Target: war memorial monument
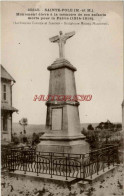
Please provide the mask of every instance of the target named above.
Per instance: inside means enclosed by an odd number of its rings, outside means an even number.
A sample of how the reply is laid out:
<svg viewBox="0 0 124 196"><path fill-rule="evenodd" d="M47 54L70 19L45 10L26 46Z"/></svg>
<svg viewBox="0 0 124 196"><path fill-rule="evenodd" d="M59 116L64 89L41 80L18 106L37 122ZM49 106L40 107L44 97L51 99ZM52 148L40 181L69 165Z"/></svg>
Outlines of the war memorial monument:
<svg viewBox="0 0 124 196"><path fill-rule="evenodd" d="M64 48L66 41L73 36L74 36L75 32L65 33L64 35L61 30L59 35L55 36L49 39L50 41L54 43L58 43L59 47L59 58L54 61L52 65L47 68L50 72L49 91L49 95L56 95L61 97L60 100L59 101L50 99L46 102L47 109L46 124L46 129L44 135L39 139L41 140L37 147L37 150L43 152L55 152L74 153L76 154L81 153L81 154L89 152L89 144L85 141L85 137L81 132L81 131L78 106L79 106L79 102L75 100L71 101L67 99L68 100L65 100L61 99L63 95L63 97L68 95L73 97L77 94L76 92L76 88L74 72L78 70L69 62L69 61L65 59Z"/></svg>

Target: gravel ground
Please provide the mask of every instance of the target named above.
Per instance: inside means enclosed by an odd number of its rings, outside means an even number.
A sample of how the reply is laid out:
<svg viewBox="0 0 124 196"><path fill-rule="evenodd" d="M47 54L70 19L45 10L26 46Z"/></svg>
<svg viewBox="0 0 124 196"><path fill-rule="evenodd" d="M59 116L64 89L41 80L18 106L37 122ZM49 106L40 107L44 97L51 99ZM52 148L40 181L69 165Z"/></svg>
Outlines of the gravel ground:
<svg viewBox="0 0 124 196"><path fill-rule="evenodd" d="M31 182L30 182L27 184L26 184L22 181L13 177L3 176L2 174L1 179L1 196L54 196L52 195L59 196L110 196L114 195L117 196L124 195L123 182L123 175L124 175L122 166L120 166L115 174L111 174L110 177L106 177L105 179L94 184L85 190L81 189L82 188L77 188L77 185L74 185L72 189L67 187L60 187L59 185L50 183L42 183L40 186Z"/></svg>

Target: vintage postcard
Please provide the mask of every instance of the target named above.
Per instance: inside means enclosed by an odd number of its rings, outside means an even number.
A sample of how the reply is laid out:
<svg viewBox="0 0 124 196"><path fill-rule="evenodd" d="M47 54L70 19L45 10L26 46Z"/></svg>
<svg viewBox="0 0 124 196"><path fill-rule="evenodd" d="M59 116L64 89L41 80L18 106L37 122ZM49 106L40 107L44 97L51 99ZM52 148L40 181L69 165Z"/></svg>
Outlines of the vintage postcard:
<svg viewBox="0 0 124 196"><path fill-rule="evenodd" d="M1 4L1 196L89 196L119 196L124 194L123 183L123 151L124 117L123 76L123 1L2 1Z"/></svg>

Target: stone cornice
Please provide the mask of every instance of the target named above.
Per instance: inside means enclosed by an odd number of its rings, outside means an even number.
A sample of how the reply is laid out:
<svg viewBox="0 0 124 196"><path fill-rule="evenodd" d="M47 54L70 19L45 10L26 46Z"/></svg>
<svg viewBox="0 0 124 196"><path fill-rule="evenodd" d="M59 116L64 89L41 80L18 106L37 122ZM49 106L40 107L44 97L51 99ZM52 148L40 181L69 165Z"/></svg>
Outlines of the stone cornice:
<svg viewBox="0 0 124 196"><path fill-rule="evenodd" d="M64 141L70 141L77 140L81 140L87 138L83 135L73 136L57 136L53 135L55 136L46 135L48 134L44 135L41 137L40 136L40 140L48 140L57 141L55 140Z"/></svg>
<svg viewBox="0 0 124 196"><path fill-rule="evenodd" d="M67 68L73 71L77 71L77 70L68 60L61 58L57 59L57 60L53 62L54 63L50 65L52 66L48 66L47 69L51 71L52 70L64 68Z"/></svg>
<svg viewBox="0 0 124 196"><path fill-rule="evenodd" d="M78 106L81 104L78 102L74 102L70 101L66 102L68 101L64 102L57 101L59 102L51 101L47 101L46 104L48 106L62 106L67 105Z"/></svg>

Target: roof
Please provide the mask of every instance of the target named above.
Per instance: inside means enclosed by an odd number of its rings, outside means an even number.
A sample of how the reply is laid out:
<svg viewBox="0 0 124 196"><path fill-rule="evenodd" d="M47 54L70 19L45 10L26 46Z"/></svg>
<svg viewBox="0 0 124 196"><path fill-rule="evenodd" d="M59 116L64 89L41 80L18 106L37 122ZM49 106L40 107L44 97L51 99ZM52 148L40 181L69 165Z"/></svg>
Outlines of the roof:
<svg viewBox="0 0 124 196"><path fill-rule="evenodd" d="M16 82L12 76L7 72L5 68L1 65L1 78L3 78L11 81Z"/></svg>
<svg viewBox="0 0 124 196"><path fill-rule="evenodd" d="M14 107L9 105L1 104L1 109L3 110L7 110L15 112L18 112L18 109L14 108Z"/></svg>

